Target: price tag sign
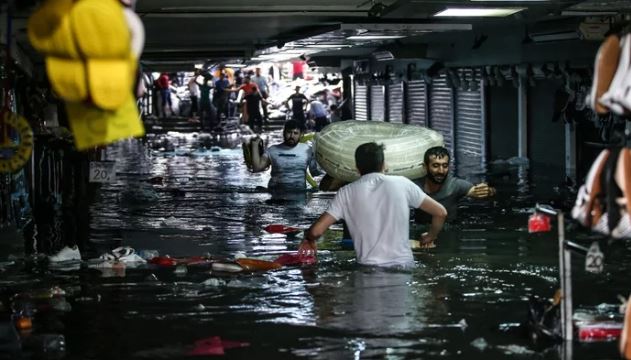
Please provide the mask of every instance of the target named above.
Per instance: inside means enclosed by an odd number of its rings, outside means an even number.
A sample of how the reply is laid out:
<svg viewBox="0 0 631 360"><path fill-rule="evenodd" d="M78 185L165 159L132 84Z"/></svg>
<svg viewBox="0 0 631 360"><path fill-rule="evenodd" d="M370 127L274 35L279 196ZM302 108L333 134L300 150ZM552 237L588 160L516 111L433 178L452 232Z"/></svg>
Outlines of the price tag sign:
<svg viewBox="0 0 631 360"><path fill-rule="evenodd" d="M588 251L586 256L585 269L588 273L589 272L597 274L603 272L604 262L604 255L601 251L597 242L593 242Z"/></svg>
<svg viewBox="0 0 631 360"><path fill-rule="evenodd" d="M115 162L113 161L107 161L105 162L90 162L89 167L89 182L94 183L113 183L116 181Z"/></svg>

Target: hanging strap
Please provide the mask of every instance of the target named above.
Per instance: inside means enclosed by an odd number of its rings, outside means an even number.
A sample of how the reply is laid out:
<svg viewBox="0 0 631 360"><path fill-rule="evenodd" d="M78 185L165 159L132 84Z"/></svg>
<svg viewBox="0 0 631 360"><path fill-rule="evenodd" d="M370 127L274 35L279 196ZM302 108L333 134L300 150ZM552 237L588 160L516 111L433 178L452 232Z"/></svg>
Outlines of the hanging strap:
<svg viewBox="0 0 631 360"><path fill-rule="evenodd" d="M11 81L10 77L11 71L11 49L12 27L12 13L13 1L11 0L8 3L7 22L5 52L5 80L2 88L4 101L2 105L2 109L0 111L0 145L6 145L9 141L7 131L7 127L4 120L5 116L10 110L10 97Z"/></svg>

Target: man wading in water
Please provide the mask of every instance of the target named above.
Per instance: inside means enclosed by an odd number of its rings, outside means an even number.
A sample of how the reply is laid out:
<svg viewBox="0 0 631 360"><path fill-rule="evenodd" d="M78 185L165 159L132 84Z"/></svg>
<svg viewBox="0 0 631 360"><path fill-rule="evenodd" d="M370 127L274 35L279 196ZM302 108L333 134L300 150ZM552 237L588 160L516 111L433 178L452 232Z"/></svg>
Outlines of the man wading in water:
<svg viewBox="0 0 631 360"><path fill-rule="evenodd" d="M316 242L332 224L340 220L345 220L352 238L358 263L365 265L408 268L414 264L409 241L409 224L410 208L419 208L432 216L432 222L429 231L421 235L420 241L423 245L433 243L442 229L447 213L444 207L428 196L410 180L402 176L385 175L384 146L373 142L360 145L355 152L355 162L361 178L341 188L337 193L327 209L309 229L299 249L299 255L315 255L317 249Z"/></svg>
<svg viewBox="0 0 631 360"><path fill-rule="evenodd" d="M478 199L484 199L495 195L496 190L485 183L475 185L465 180L449 175L449 166L450 156L448 150L440 145L427 150L424 155L424 162L427 172L426 176L415 181L416 184L427 194L446 208L449 215L447 220L451 221L455 219L457 215L457 207L458 201L464 197L468 197ZM423 212L415 211L416 222L427 223L429 219Z"/></svg>
<svg viewBox="0 0 631 360"><path fill-rule="evenodd" d="M259 149L259 143L263 140L256 138L251 140L252 154L252 168L254 172L260 172L266 170L271 164L271 178L268 185L268 189L273 192L304 192L306 189L306 169L308 167L311 174L316 175L319 173L311 146L300 142L303 131L299 123L293 120L290 120L285 123L283 133L284 142L277 145L270 146L265 153L260 154Z"/></svg>

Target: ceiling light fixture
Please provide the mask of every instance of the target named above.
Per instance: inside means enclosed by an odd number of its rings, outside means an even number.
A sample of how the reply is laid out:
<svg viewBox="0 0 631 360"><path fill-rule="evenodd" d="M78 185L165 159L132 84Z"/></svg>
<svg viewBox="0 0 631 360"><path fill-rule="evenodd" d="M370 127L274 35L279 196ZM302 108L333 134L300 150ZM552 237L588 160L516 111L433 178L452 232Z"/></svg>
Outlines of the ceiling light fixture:
<svg viewBox="0 0 631 360"><path fill-rule="evenodd" d="M521 11L526 8L448 8L434 15L434 17L503 17L511 15Z"/></svg>
<svg viewBox="0 0 631 360"><path fill-rule="evenodd" d="M398 39L406 37L407 36L401 35L355 35L345 38L348 40L383 40L394 39Z"/></svg>

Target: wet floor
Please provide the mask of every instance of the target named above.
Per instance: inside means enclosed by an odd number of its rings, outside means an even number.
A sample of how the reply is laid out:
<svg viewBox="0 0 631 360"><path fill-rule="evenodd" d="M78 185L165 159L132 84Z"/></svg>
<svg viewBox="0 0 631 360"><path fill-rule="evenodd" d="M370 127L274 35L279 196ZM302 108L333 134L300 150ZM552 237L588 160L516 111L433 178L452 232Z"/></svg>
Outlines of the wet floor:
<svg viewBox="0 0 631 360"><path fill-rule="evenodd" d="M559 348L534 346L517 325L526 319L528 295L535 294L551 297L558 285L557 246L554 234L527 234L527 219L535 202L556 201L564 196L553 180L538 176L534 183L524 168L502 164L491 166L489 173L478 173L472 180L486 179L498 187L499 197L493 201L466 203L460 212L460 221L443 231L436 249L415 252L416 267L410 272L386 271L356 266L353 251L341 249L330 241L319 252L319 264L311 267L288 267L271 272L234 275L209 271L205 268L143 268L112 271L90 269L38 270L7 269L0 283L4 293L58 285L66 290L72 309L41 320L34 330L65 334L68 359L186 358L196 341L214 336L238 344L224 351L228 358L404 359L509 358L562 359ZM269 174L250 174L243 163L241 148L201 148L195 135L169 135L166 139L132 140L108 148L106 157L117 162L117 183L102 186L91 209L91 238L83 257L94 257L119 245L158 250L161 255L181 256L202 255L231 258L239 254L270 259L297 249L301 237L267 234L262 227L274 223L306 227L325 209L332 194L314 192L293 200L273 199L259 188L267 185ZM618 242L606 247L607 263L604 274L592 275L582 269L584 257L574 256L575 306L592 308L601 303L615 304L617 293L627 295L625 275L630 258L627 244ZM616 343L574 344L571 359L616 358ZM589 245L587 233L570 231L569 236ZM269 141L278 142L278 132Z"/></svg>

